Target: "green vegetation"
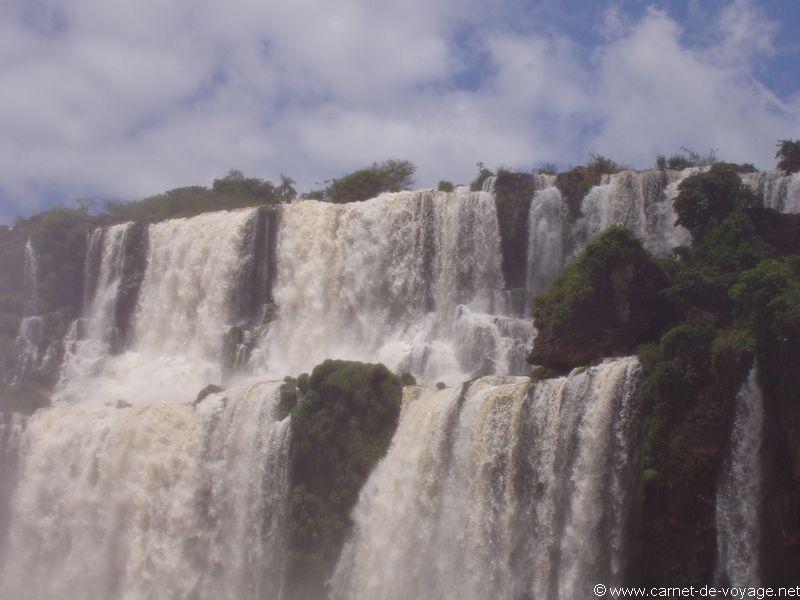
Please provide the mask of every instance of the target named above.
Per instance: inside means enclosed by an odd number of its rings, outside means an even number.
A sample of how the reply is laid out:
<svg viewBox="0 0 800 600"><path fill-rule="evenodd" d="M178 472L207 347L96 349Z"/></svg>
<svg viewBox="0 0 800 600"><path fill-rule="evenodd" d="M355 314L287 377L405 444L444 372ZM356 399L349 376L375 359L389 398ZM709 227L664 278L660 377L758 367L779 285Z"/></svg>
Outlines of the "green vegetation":
<svg viewBox="0 0 800 600"><path fill-rule="evenodd" d="M546 175L557 175L558 171L557 166L553 163L544 163L535 169L535 172Z"/></svg>
<svg viewBox="0 0 800 600"><path fill-rule="evenodd" d="M678 216L677 223L689 230L695 240L699 240L725 218L734 211L757 205L759 199L741 181L735 171L723 165L714 165L710 171L690 177L681 182L679 186L680 193L674 202L675 210Z"/></svg>
<svg viewBox="0 0 800 600"><path fill-rule="evenodd" d="M793 173L800 172L800 140L780 140L778 143L778 149L775 158L779 159L777 168L787 173Z"/></svg>
<svg viewBox="0 0 800 600"><path fill-rule="evenodd" d="M327 360L313 370L310 376L302 376L295 380L287 379L281 388L282 405L291 410L292 428L291 462L292 466L289 529L290 540L289 577L291 584L297 588L297 597L321 597L320 587L330 574L351 524L350 513L361 489L375 463L385 454L398 422L402 395L402 382L384 366L337 360Z"/></svg>
<svg viewBox="0 0 800 600"><path fill-rule="evenodd" d="M756 230L750 215L757 211L755 198L740 182L732 165L716 164L710 171L685 179L674 204L680 220L693 234L693 247L678 249L675 258L664 265L672 280L664 295L674 307L676 320L659 338L641 347L639 353L643 368L641 398L644 420L644 441L640 479L642 502L641 561L637 570L643 581L700 582L712 575L715 552L713 503L697 503L697 497L712 497L728 442L735 397L754 359L758 360L760 381L777 423L792 432L792 415L797 411L795 393L800 383L796 367L800 352L800 257L778 258L779 250L765 241L769 236ZM673 524L689 511L695 516L678 529ZM786 458L793 452L785 445L773 451ZM792 218L774 214L776 222Z"/></svg>
<svg viewBox="0 0 800 600"><path fill-rule="evenodd" d="M484 182L490 177L494 175L493 171L492 171L485 166L483 162L477 162L478 173L476 179L471 182L470 187L470 191L482 191Z"/></svg>
<svg viewBox="0 0 800 600"><path fill-rule="evenodd" d="M579 309L581 304L587 301L594 302L594 295L601 280L614 266L629 263L650 263L652 259L639 240L626 228L618 226L609 228L587 245L576 258L556 279L545 293L539 295L535 298L533 313L538 327L552 329L557 334L572 323L573 317Z"/></svg>
<svg viewBox="0 0 800 600"><path fill-rule="evenodd" d="M443 192L453 192L454 188L454 184L452 182L444 180L440 180L437 186L437 190Z"/></svg>
<svg viewBox="0 0 800 600"><path fill-rule="evenodd" d="M588 168L600 174L614 174L626 170L630 170L631 166L627 164L617 162L609 158L599 154L591 153L589 162L587 165Z"/></svg>
<svg viewBox="0 0 800 600"><path fill-rule="evenodd" d="M127 221L154 222L171 218L188 217L210 211L225 210L276 203L289 200L295 196L292 179L282 175L282 185L277 189L271 182L260 179L245 177L239 170L231 170L226 177L214 181L211 189L200 186L180 187L142 200L126 201L114 201L106 203L106 212L116 222Z"/></svg>
<svg viewBox="0 0 800 600"><path fill-rule="evenodd" d="M416 168L414 164L406 160L391 159L354 172L332 181L326 190L326 196L331 202L342 203L367 200L374 197L383 192L395 192L407 189L413 184L413 178Z"/></svg>

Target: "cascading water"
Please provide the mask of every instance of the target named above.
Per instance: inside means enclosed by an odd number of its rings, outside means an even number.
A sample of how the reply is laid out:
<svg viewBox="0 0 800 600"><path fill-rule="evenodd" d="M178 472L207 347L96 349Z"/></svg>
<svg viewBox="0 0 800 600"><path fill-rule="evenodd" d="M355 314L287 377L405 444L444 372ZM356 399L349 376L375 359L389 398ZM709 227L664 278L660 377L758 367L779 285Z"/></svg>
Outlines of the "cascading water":
<svg viewBox="0 0 800 600"><path fill-rule="evenodd" d="M531 295L544 292L550 283L563 270L565 257L564 240L564 214L565 206L559 189L551 186L535 191L529 212L528 235L527 280L528 291Z"/></svg>
<svg viewBox="0 0 800 600"><path fill-rule="evenodd" d="M629 229L643 241L648 249L660 255L667 254L674 247L688 243L691 237L684 228L675 226L676 216L672 203L678 192L677 186L683 178L692 174L697 170L687 169L683 171L661 170L652 170L640 172L625 171L605 177L601 185L595 186L582 201L581 208L583 215L575 224L574 231L575 241L574 254L610 225L621 225Z"/></svg>
<svg viewBox="0 0 800 600"><path fill-rule="evenodd" d="M672 203L677 194L680 181L699 171L691 168L683 171L653 170L640 172L628 171L604 176L600 184L591 188L581 202L581 216L573 222L568 221L565 204L552 176L540 176L531 202L528 225L527 288L529 298L546 290L550 283L590 240L612 225L623 225L638 236L649 250L660 255L667 255L674 247L689 243L690 235L684 228L675 226L676 216Z"/></svg>
<svg viewBox="0 0 800 600"><path fill-rule="evenodd" d="M763 199L764 206L784 213L800 213L800 172L788 175L782 171L773 170L771 171L760 171L742 175L742 180L756 193Z"/></svg>
<svg viewBox="0 0 800 600"><path fill-rule="evenodd" d="M636 401L640 368L635 358L622 358L560 378L531 383L527 378L487 377L458 389L406 388L400 424L388 453L365 485L354 513L354 533L344 550L332 582L334 598L502 598L573 599L590 595L592 584L620 582L623 572L622 550L635 464L635 444L638 428Z"/></svg>
<svg viewBox="0 0 800 600"><path fill-rule="evenodd" d="M194 598L200 600L278 598L281 590L285 548L283 543L288 483L289 420L277 421L278 383L262 384L208 397L195 407L186 403L165 402L133 406L86 402L76 406L64 404L36 412L21 432L18 426L9 441L5 428L0 429L0 440L7 446L15 446L20 460L18 485L10 506L11 519L4 564L0 565L0 596L3 600L127 598Z"/></svg>
<svg viewBox="0 0 800 600"><path fill-rule="evenodd" d="M760 585L760 568L759 559L761 538L760 511L762 488L762 456L761 451L764 423L764 412L762 394L757 381L757 372L754 366L737 394L730 450L725 465L716 500L716 517L718 556L717 578L727 584L739 587Z"/></svg>
<svg viewBox="0 0 800 600"><path fill-rule="evenodd" d="M274 294L278 314L250 361L252 367L280 375L306 371L329 356L382 362L397 372L408 371L426 381L460 381L479 372L504 374L522 365L531 331L530 323L504 316L498 291L503 288L497 219L493 199L487 192L469 192L462 189L454 193L426 191L385 194L364 202L339 205L314 201L300 202L283 208L277 251L278 272Z"/></svg>
<svg viewBox="0 0 800 600"><path fill-rule="evenodd" d="M115 330L115 301L122 271L121 250L130 227L126 225L114 226L105 232L97 285L86 316L87 337L76 343L65 364L58 395L62 399L73 401L90 398L141 403L168 399L189 400L207 383L221 381L224 339L234 320L232 304L238 278L246 259L242 251L248 223L256 217L256 209L206 214L189 219L177 219L150 225L147 235L147 261L132 324L132 341L122 354L111 356L107 350Z"/></svg>
<svg viewBox="0 0 800 600"><path fill-rule="evenodd" d="M107 229L97 228L90 235L84 271L85 288L92 291L84 295L84 317L73 323L66 337L65 352L59 383L64 387L71 382L86 381L100 372L103 363L112 353L112 347L119 336L116 317L120 283L124 270L126 238L133 227L132 223L111 226ZM94 262L99 262L96 270L92 268Z"/></svg>
<svg viewBox="0 0 800 600"><path fill-rule="evenodd" d="M37 314L39 310L38 281L38 258L31 239L27 238L24 250L23 273L23 316L20 322L18 334L15 341L17 359L17 363L10 380L12 384L22 382L28 373L40 363L40 358L44 324L42 317Z"/></svg>
<svg viewBox="0 0 800 600"><path fill-rule="evenodd" d="M338 598L507 597L553 600L589 596L590 584L623 582L623 552L636 458L638 362L631 358L612 360L565 377L535 382L508 374L523 374L533 322L514 316L502 276L500 242L492 178L480 192L403 192L343 205L305 201L279 207L220 212L144 226L123 223L91 233L85 263L83 313L68 333L56 405L27 416L0 414L0 598L101 597L280 598L286 547L281 526L287 505L289 422L276 420L277 383L243 384L235 374L258 378L298 374L331 357L383 362L396 372L409 371L423 382L481 380L441 390L407 387L400 425L388 454L372 474L354 513L356 526L331 583ZM582 202L583 217L570 225L564 221L563 203L552 176L537 176L529 217L527 266L528 292L541 292L588 239L610 224L627 225L659 254L689 238L675 227L671 203L686 172L617 173L592 190ZM732 582L734 568L756 582L758 567L750 567L758 541L752 509L759 495L753 480L740 482L752 456L745 436L736 434L731 466L719 494L720 568ZM756 176L751 184L782 210L791 210L795 179L767 184ZM26 247L26 297L35 298L37 261L30 239ZM190 405L200 388L224 379L230 390ZM38 300L26 310L29 327L40 324ZM755 408L736 420L753 421Z"/></svg>

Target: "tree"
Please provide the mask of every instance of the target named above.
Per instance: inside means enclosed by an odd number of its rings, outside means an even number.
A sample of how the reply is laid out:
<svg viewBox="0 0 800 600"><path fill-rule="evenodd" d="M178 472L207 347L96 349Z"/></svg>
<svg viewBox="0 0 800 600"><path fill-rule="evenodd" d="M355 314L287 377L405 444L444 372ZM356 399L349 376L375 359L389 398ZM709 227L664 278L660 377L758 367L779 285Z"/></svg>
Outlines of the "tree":
<svg viewBox="0 0 800 600"><path fill-rule="evenodd" d="M800 140L788 140L784 139L777 143L778 149L775 156L778 160L777 168L788 173L800 172Z"/></svg>
<svg viewBox="0 0 800 600"><path fill-rule="evenodd" d="M735 210L757 205L759 199L741 181L735 170L722 165L715 165L707 172L688 177L680 183L678 195L672 204L678 216L676 224L684 227L690 231L694 241L699 241L706 233Z"/></svg>
<svg viewBox="0 0 800 600"><path fill-rule="evenodd" d="M438 191L447 192L452 192L454 188L453 182L442 180L438 183L437 189Z"/></svg>
<svg viewBox="0 0 800 600"><path fill-rule="evenodd" d="M296 182L290 177L280 173L281 183L274 191L284 200L288 201L293 199L296 197L297 193L293 186Z"/></svg>
<svg viewBox="0 0 800 600"><path fill-rule="evenodd" d="M553 163L544 163L534 170L536 173L546 175L557 175L558 171L557 166Z"/></svg>
<svg viewBox="0 0 800 600"><path fill-rule="evenodd" d="M406 160L391 159L380 163L375 163L371 166L333 180L326 189L327 195L332 202L339 203L368 200L383 192L396 192L410 187L413 183L413 175L416 169L414 164Z"/></svg>
<svg viewBox="0 0 800 600"><path fill-rule="evenodd" d="M386 191L396 192L410 188L414 182L413 176L416 170L416 166L412 162L405 160L391 159L383 162L379 167L386 187Z"/></svg>
<svg viewBox="0 0 800 600"><path fill-rule="evenodd" d="M487 168L483 162L478 162L476 165L478 169L478 174L475 180L471 183L470 187L471 191L478 191L482 190L483 185L486 180L495 174L491 170Z"/></svg>
<svg viewBox="0 0 800 600"><path fill-rule="evenodd" d="M630 165L619 163L611 159L600 154L592 153L590 155L590 161L587 166L590 169L600 174L613 174L621 171L630 169Z"/></svg>

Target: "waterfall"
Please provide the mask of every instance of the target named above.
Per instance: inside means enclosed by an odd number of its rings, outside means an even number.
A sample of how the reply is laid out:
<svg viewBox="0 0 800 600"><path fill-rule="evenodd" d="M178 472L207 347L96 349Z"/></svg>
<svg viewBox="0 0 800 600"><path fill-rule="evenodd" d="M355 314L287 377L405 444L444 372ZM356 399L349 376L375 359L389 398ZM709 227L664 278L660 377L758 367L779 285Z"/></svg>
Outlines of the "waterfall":
<svg viewBox="0 0 800 600"><path fill-rule="evenodd" d="M31 316L37 314L39 309L38 294L38 259L31 238L28 236L24 249L23 274L24 316Z"/></svg>
<svg viewBox="0 0 800 600"><path fill-rule="evenodd" d="M698 169L691 168L680 171L667 170L627 171L603 176L599 185L593 186L583 199L581 205L582 215L572 223L568 219L563 200L552 176L539 176L529 212L527 270L527 289L529 298L546 290L550 283L577 254L595 237L608 227L615 225L625 226L640 238L648 249L658 255L667 255L673 248L690 243L690 235L684 228L675 226L676 217L672 204L678 193L678 185L686 177L696 173Z"/></svg>
<svg viewBox="0 0 800 600"><path fill-rule="evenodd" d="M788 175L778 169L770 171L760 171L742 175L743 182L750 186L752 190L762 198L766 208L771 208L780 212L791 213L800 213L800 172Z"/></svg>
<svg viewBox="0 0 800 600"><path fill-rule="evenodd" d="M19 481L12 502L5 563L0 566L0 597L4 600L47 599L143 598L250 599L279 597L285 553L283 525L287 508L289 420L277 421L278 383L268 383L211 396L195 407L186 403L165 402L134 406L97 403L63 404L36 412L14 442L20 447Z"/></svg>
<svg viewBox="0 0 800 600"><path fill-rule="evenodd" d="M10 378L12 385L24 381L29 372L40 364L40 358L44 326L43 318L37 314L39 310L38 279L38 258L32 240L29 236L26 241L24 249L22 290L23 294L23 315L21 319L15 343L17 358L17 363Z"/></svg>
<svg viewBox="0 0 800 600"><path fill-rule="evenodd" d="M584 198L581 207L583 215L575 224L575 253L606 228L613 225L621 225L629 229L641 239L649 250L660 255L668 254L673 247L690 243L690 236L684 228L675 226L676 216L672 203L678 192L678 185L683 178L695 173L697 169L687 169L683 171L671 171L652 170L640 172L625 171L605 177L601 185L595 186Z"/></svg>
<svg viewBox="0 0 800 600"><path fill-rule="evenodd" d="M120 297L119 290L125 264L125 243L134 223L125 223L105 228L97 228L90 234L84 270L84 313L81 319L70 326L64 346L64 356L60 377L60 385L64 386L77 381L86 381L99 372L105 359L109 357L120 334L117 324L117 305Z"/></svg>
<svg viewBox="0 0 800 600"><path fill-rule="evenodd" d="M89 399L114 400L142 403L169 399L190 400L204 385L221 380L225 336L236 318L232 306L247 258L244 248L248 225L257 215L257 209L203 214L192 218L170 220L150 225L147 231L146 265L132 318L130 345L117 355L110 355L109 347L118 327L115 315L118 305L124 252L120 251L131 231L130 225L118 225L105 230L96 287L83 322L86 332L76 331L82 324L77 323L68 335L67 345L71 347L57 394L62 399L72 401Z"/></svg>
<svg viewBox="0 0 800 600"><path fill-rule="evenodd" d="M528 235L527 280L528 289L531 295L544 292L555 277L560 273L564 266L564 203L558 188L551 186L535 191L529 212Z"/></svg>
<svg viewBox="0 0 800 600"><path fill-rule="evenodd" d="M277 276L274 291L277 316L251 357L251 367L279 375L303 372L329 357L382 362L397 372L408 371L426 381L461 381L477 373L505 373L524 362L525 348L532 332L529 321L519 322L503 314L498 292L503 287L497 218L492 196L485 192L469 192L461 188L456 193L425 191L384 194L369 201L339 205L308 200L283 207L277 243Z"/></svg>
<svg viewBox="0 0 800 600"><path fill-rule="evenodd" d="M737 587L760 585L760 570L759 559L761 538L760 511L762 488L762 460L761 449L764 425L764 413L762 393L757 381L757 372L754 366L737 394L729 455L725 463L716 501L716 520L718 555L717 578Z"/></svg>
<svg viewBox="0 0 800 600"><path fill-rule="evenodd" d="M590 596L592 584L621 582L624 572L622 553L635 470L635 444L638 428L636 399L640 368L635 358L614 359L564 377L531 383L527 378L486 377L459 388L406 388L400 423L386 457L375 469L361 493L354 515L354 533L344 550L331 584L334 598L409 598L438 597L471 599L532 597L542 600Z"/></svg>

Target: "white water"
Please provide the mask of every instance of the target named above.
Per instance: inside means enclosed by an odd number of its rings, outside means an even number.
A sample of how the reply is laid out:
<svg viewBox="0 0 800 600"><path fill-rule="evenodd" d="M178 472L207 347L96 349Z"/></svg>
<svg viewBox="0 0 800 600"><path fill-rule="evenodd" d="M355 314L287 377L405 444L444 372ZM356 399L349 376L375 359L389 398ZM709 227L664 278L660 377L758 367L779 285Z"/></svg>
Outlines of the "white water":
<svg viewBox="0 0 800 600"><path fill-rule="evenodd" d="M308 200L284 207L278 241L278 272L274 295L279 314L251 360L251 367L279 374L305 372L326 358L333 357L382 362L397 372L409 371L422 380L458 382L480 371L507 374L510 365L521 363L531 331L530 323L503 316L502 277L498 227L493 198L486 192L461 191L451 193L428 191L386 194L364 202L339 205Z"/></svg>
<svg viewBox="0 0 800 600"><path fill-rule="evenodd" d="M620 581L626 509L630 496L637 424L636 399L640 366L634 358L623 358L564 377L531 384L527 378L486 377L470 385L462 396L461 389L406 388L399 427L387 455L369 478L354 513L355 527L332 580L334 597L360 599L451 598L472 599L526 597L570 600L591 595L591 585Z"/></svg>
<svg viewBox="0 0 800 600"><path fill-rule="evenodd" d="M762 394L757 381L757 372L755 366L737 394L730 452L726 461L717 496L716 516L718 556L717 578L734 586L760 586L759 548L761 543L760 510L762 495L762 458L761 451L764 423L764 412Z"/></svg>
<svg viewBox="0 0 800 600"><path fill-rule="evenodd" d="M583 216L575 223L575 237L577 245L573 250L574 254L594 237L610 226L621 225L629 229L641 239L649 250L660 255L668 254L673 247L690 243L690 236L684 228L675 226L676 216L672 203L678 192L677 187L682 179L695 173L697 169L687 169L683 171L669 171L652 170L640 172L624 171L606 177L602 185L593 187L582 202L581 209Z"/></svg>
<svg viewBox="0 0 800 600"><path fill-rule="evenodd" d="M112 226L106 229L96 228L90 236L84 273L86 290L93 289L93 293L85 295L83 317L71 325L64 346L64 355L59 384L63 388L73 383L87 381L101 372L104 363L112 354L112 345L119 334L116 325L116 312L120 280L123 274L125 240L134 224L127 223ZM97 253L99 260L98 274L93 278L91 262ZM94 286L88 284L94 278Z"/></svg>
<svg viewBox="0 0 800 600"><path fill-rule="evenodd" d="M545 292L550 282L564 269L565 253L564 245L565 205L558 189L552 185L535 192L529 212L528 233L527 284L531 295Z"/></svg>
<svg viewBox="0 0 800 600"><path fill-rule="evenodd" d="M37 315L39 310L38 281L38 258L31 239L27 238L24 250L23 269L23 313L15 343L17 358L17 363L10 377L10 382L14 384L22 382L31 370L41 365L41 349L44 325L42 317Z"/></svg>
<svg viewBox="0 0 800 600"><path fill-rule="evenodd" d="M207 398L194 409L191 404L169 402L119 407L93 402L59 406L38 411L15 439L20 460L19 484L12 500L6 563L0 567L0 597L4 600L43 600L117 598L259 599L279 596L282 583L287 485L288 420L275 421L278 384L262 384Z"/></svg>
<svg viewBox="0 0 800 600"><path fill-rule="evenodd" d="M109 328L113 328L114 299L119 282L119 251L127 230L123 224L107 231L103 243L102 259L96 289L87 314L89 336L69 354L58 395L61 399L72 401L121 399L133 404L169 400L191 400L207 383L217 383L221 380L223 339L233 322L231 301L245 257L241 253L247 222L255 216L255 209L204 214L190 219L176 219L150 225L148 232L147 264L133 321L133 340L130 347L119 356L109 356L107 352Z"/></svg>
<svg viewBox="0 0 800 600"><path fill-rule="evenodd" d="M800 173L786 175L783 171L773 170L771 171L761 171L742 175L742 180L762 198L766 208L771 208L780 212L791 213L800 213Z"/></svg>

